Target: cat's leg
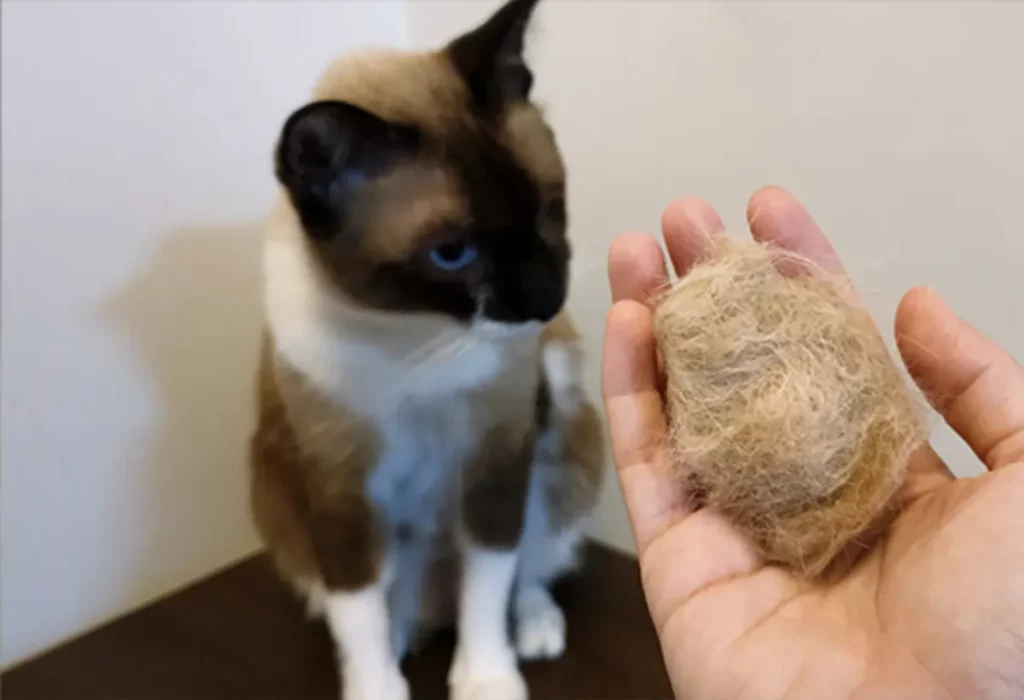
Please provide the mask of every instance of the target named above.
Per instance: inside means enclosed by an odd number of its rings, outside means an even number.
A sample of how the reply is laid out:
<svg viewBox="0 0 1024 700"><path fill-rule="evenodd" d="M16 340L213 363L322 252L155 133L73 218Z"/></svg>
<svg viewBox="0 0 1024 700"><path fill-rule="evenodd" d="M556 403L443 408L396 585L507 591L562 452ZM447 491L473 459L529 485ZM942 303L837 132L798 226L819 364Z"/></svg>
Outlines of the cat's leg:
<svg viewBox="0 0 1024 700"><path fill-rule="evenodd" d="M603 480L604 462L604 435L600 415L594 405L585 398L580 380L578 346L574 343L551 342L545 347L544 362L548 397L542 432L538 438L531 478L514 607L517 651L522 659L550 659L559 657L565 649L566 625L563 613L550 593L550 584L576 568L586 518L596 503Z"/></svg>
<svg viewBox="0 0 1024 700"><path fill-rule="evenodd" d="M386 595L387 553L386 539L372 507L356 485L327 487L304 483L297 458L289 453L280 454L277 429L258 432L252 459L251 505L258 532L279 571L307 601L310 613L325 617L339 654L345 700L408 700L409 693L393 652Z"/></svg>
<svg viewBox="0 0 1024 700"><path fill-rule="evenodd" d="M340 657L344 700L409 700L409 691L393 649L388 600L389 568L387 564L386 540L369 502L361 495L333 496L329 506L316 509L309 517L311 537L323 580L325 617Z"/></svg>
<svg viewBox="0 0 1024 700"><path fill-rule="evenodd" d="M514 611L516 650L522 660L556 659L565 651L566 625L564 614L550 592L550 585L563 575L573 570L577 563L579 546L582 536L580 528L574 525L558 533L551 531L538 491L531 487L530 504L520 552L520 567L515 588ZM541 471L544 466L535 464L535 471Z"/></svg>
<svg viewBox="0 0 1024 700"><path fill-rule="evenodd" d="M389 609L391 616L392 646L400 663L410 651L414 651L421 632L422 607L426 582L428 576L433 537L431 533L413 533L400 531L392 537L392 547L395 582L390 586Z"/></svg>
<svg viewBox="0 0 1024 700"><path fill-rule="evenodd" d="M495 431L487 436L481 449L481 457L465 472L461 499L462 539L462 568L458 617L458 643L449 676L450 700L525 700L528 694L508 632L507 625L510 598L518 564L518 545L523 526L525 501L533 448L532 429L529 435L510 436L506 431Z"/></svg>

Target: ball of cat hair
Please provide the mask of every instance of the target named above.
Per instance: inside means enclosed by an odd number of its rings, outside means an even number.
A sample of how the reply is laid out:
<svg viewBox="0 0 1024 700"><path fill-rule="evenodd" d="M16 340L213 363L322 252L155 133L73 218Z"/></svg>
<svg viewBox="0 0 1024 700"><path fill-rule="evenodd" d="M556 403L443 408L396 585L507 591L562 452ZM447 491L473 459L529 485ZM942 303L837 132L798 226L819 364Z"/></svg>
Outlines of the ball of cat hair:
<svg viewBox="0 0 1024 700"><path fill-rule="evenodd" d="M656 301L655 336L665 366L670 455L683 487L723 515L752 539L767 562L782 565L805 577L815 577L881 520L902 482L910 453L927 439L927 425L923 406L890 356L867 311L854 302L854 294L846 282L787 251L757 242L741 243L724 236L713 239L710 252Z"/></svg>

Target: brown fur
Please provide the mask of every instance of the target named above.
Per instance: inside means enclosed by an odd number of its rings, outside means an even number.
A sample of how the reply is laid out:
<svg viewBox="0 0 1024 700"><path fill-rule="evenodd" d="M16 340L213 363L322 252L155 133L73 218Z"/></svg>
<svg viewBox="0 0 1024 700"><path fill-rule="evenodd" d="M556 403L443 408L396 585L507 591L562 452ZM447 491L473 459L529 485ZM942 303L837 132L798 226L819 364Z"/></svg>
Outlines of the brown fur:
<svg viewBox="0 0 1024 700"><path fill-rule="evenodd" d="M462 222L467 219L466 202L451 174L440 167L417 163L398 168L368 187L364 204L369 218L366 252L377 262L404 259L434 233L443 230L446 224Z"/></svg>
<svg viewBox="0 0 1024 700"><path fill-rule="evenodd" d="M486 434L476 457L467 468L461 499L462 520L468 534L476 544L493 549L511 549L515 547L522 531L525 512L525 502L533 455L535 436L532 425L525 434L509 430L507 426L495 426Z"/></svg>
<svg viewBox="0 0 1024 700"><path fill-rule="evenodd" d="M563 162L560 157L553 131L547 125L539 108L535 104L523 103L510 108L503 118L501 128L502 142L517 158L519 162L543 188L554 194L562 194L566 175Z"/></svg>
<svg viewBox="0 0 1024 700"><path fill-rule="evenodd" d="M853 303L848 281L825 273L800 256L767 244L734 241L722 235L711 241L708 253L658 301L654 331L665 362L671 433L669 444L684 487L700 494L707 505L724 514L759 547L767 562L785 564L806 577L815 577L884 517L903 480L908 456L927 438L927 426L918 398L903 379L862 305Z"/></svg>
<svg viewBox="0 0 1024 700"><path fill-rule="evenodd" d="M544 497L552 526L557 529L569 526L591 511L595 504L603 483L604 469L604 428L600 413L591 403L584 401L579 403L576 414L558 415L558 425L553 428L558 436L560 449L540 458L542 463L555 465L549 480L545 482Z"/></svg>
<svg viewBox="0 0 1024 700"><path fill-rule="evenodd" d="M388 121L416 124L436 134L444 134L467 119L468 92L444 52L427 52L409 53L394 51L369 51L358 55L348 56L332 64L321 78L314 92L315 99L343 100L361 107Z"/></svg>
<svg viewBox="0 0 1024 700"><path fill-rule="evenodd" d="M467 92L445 56L439 52L406 54L401 52L378 51L347 57L336 62L326 71L315 91L315 100L344 100L389 121L416 125L438 135L444 134L466 119ZM400 167L372 185L361 205L360 219L366 219L368 252L378 262L403 259L423 239L446 223L464 219L465 202L451 175L440 164L428 162L411 163Z"/></svg>
<svg viewBox="0 0 1024 700"><path fill-rule="evenodd" d="M259 423L251 443L251 501L257 528L286 578L298 581L321 577L327 586L345 589L362 587L378 577L383 549L380 531L362 491L362 483L379 454L374 431L351 413L333 405L276 357L270 340L265 341L259 376Z"/></svg>

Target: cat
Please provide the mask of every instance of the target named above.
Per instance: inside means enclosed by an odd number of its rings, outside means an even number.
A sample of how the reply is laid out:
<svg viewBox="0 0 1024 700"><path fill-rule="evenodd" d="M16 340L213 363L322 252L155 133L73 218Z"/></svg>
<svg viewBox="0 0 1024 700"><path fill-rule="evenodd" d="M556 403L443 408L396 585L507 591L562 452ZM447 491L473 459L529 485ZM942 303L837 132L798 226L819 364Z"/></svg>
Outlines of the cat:
<svg viewBox="0 0 1024 700"><path fill-rule="evenodd" d="M521 700L529 696L517 660L560 657L566 636L564 615L550 594L550 584L577 567L584 525L601 489L605 445L601 417L581 386L581 338L565 311L571 247L566 234L565 167L553 132L530 97L533 77L523 58L525 37L537 0L510 0L483 24L434 51L368 51L345 56L326 70L311 100L287 118L276 144L275 165L282 196L270 219L263 254L266 322L257 385L258 423L250 444L250 498L256 528L280 574L305 597L311 613L324 616L338 652L345 700L407 700L410 691L398 664L431 631L455 624L458 642L448 681L452 700Z"/></svg>

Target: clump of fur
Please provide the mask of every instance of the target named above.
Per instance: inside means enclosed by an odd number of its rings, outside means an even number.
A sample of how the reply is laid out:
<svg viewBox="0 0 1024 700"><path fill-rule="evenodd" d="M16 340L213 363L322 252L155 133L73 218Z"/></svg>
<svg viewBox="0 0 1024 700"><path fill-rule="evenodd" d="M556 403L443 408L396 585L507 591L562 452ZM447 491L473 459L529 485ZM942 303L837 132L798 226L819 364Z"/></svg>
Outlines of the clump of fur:
<svg viewBox="0 0 1024 700"><path fill-rule="evenodd" d="M788 252L758 243L739 243L723 236L715 240L710 254L660 298L655 315L655 336L665 364L671 452L684 484L751 537L769 562L783 564L808 577L820 574L839 553L865 533L884 512L902 482L909 454L926 439L927 427L922 407L891 359L867 312L853 303L850 286Z"/></svg>

